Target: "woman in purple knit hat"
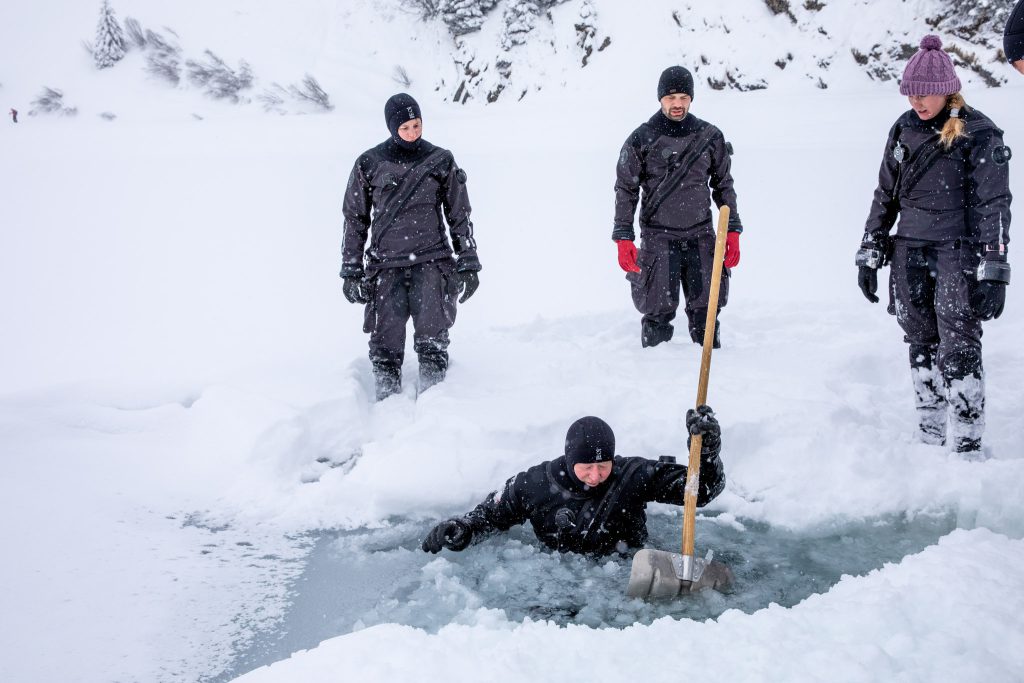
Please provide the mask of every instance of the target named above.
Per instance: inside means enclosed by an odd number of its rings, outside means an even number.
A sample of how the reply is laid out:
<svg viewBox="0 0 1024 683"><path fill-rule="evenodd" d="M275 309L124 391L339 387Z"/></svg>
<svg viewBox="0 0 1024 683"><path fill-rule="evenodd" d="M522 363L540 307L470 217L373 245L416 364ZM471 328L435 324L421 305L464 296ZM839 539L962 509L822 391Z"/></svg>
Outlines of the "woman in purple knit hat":
<svg viewBox="0 0 1024 683"><path fill-rule="evenodd" d="M1002 131L978 110L968 106L960 92L961 83L938 35L927 35L907 64L900 85L900 94L907 96L911 109L899 117L888 134L878 181L857 259L859 287L870 302L877 302L877 269L890 263L888 311L896 316L908 343L921 442L936 445L947 445L967 459L985 459L981 444L985 421L985 397L981 347L982 321L1000 317L1011 272L1007 259L1011 196L1008 185L1008 165L1012 152L1003 142Z"/></svg>

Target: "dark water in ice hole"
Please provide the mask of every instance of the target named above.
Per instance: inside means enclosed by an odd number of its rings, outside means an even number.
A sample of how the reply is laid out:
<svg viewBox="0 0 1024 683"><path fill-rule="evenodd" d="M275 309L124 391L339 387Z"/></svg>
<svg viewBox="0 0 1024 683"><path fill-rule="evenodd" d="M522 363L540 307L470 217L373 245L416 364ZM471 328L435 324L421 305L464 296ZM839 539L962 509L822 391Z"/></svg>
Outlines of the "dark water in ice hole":
<svg viewBox="0 0 1024 683"><path fill-rule="evenodd" d="M291 608L273 631L261 633L238 655L231 669L208 680L212 682L226 681L254 668L286 658L295 651L314 647L323 640L381 623L404 624L435 632L448 623L472 623L477 608L502 609L509 621L550 620L560 625L579 624L603 628L619 628L664 617L702 620L715 617L732 608L750 613L774 603L789 608L812 594L825 592L845 574L860 575L924 549L955 528L955 515L886 516L796 533L741 519L744 529L706 517L697 521L697 555L714 548L715 557L733 569L737 583L727 595L710 590L663 604L625 598L631 559L620 557L596 559L554 552L540 545L528 525L491 538L460 553L445 551L436 556L423 553L418 547L430 524L393 519L387 528L318 532L304 571L291 589ZM649 514L650 548L679 552L681 512Z"/></svg>

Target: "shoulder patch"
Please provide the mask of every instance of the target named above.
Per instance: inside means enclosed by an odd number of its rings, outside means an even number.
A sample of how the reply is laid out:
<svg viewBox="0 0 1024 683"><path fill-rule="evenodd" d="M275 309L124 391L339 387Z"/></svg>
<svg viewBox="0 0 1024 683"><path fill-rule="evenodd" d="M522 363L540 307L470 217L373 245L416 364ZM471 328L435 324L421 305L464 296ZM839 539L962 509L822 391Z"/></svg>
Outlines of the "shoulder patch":
<svg viewBox="0 0 1024 683"><path fill-rule="evenodd" d="M1006 164L1012 157L1012 149L1004 145L994 147L992 154L992 160L998 165Z"/></svg>
<svg viewBox="0 0 1024 683"><path fill-rule="evenodd" d="M457 168L455 176L459 183L465 184L467 180L467 175L465 171L461 168Z"/></svg>

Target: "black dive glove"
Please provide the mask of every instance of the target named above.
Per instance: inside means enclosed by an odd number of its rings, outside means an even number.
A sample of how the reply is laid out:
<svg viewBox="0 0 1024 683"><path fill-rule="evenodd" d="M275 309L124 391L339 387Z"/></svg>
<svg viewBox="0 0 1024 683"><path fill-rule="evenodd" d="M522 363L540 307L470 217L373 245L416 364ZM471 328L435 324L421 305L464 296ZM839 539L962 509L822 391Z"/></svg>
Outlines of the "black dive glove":
<svg viewBox="0 0 1024 683"><path fill-rule="evenodd" d="M856 254L855 264L858 268L858 285L867 300L872 303L877 303L879 299L876 294L877 290L877 271L891 260L892 242L886 235L866 233Z"/></svg>
<svg viewBox="0 0 1024 683"><path fill-rule="evenodd" d="M866 266L860 266L858 269L858 285L867 300L872 303L878 303L880 298L876 295L877 289L877 269Z"/></svg>
<svg viewBox="0 0 1024 683"><path fill-rule="evenodd" d="M463 303L473 295L479 286L479 277L477 271L461 271L457 273L459 291L463 293L458 302Z"/></svg>
<svg viewBox="0 0 1024 683"><path fill-rule="evenodd" d="M1000 317L1004 309L1007 283L985 280L978 282L975 292L971 295L971 307L975 315L982 320L988 320Z"/></svg>
<svg viewBox="0 0 1024 683"><path fill-rule="evenodd" d="M707 460L719 456L721 447L721 428L711 408L706 405L701 405L696 410L688 409L686 416L686 425L690 435L700 434L702 436L701 455L702 460ZM690 444L690 436L688 436L687 444L688 448Z"/></svg>
<svg viewBox="0 0 1024 683"><path fill-rule="evenodd" d="M347 300L351 303L365 304L370 303L370 296L362 276L348 276L343 278L343 293Z"/></svg>
<svg viewBox="0 0 1024 683"><path fill-rule="evenodd" d="M443 547L455 551L460 551L467 547L472 539L472 529L464 522L457 519L450 519L436 525L429 533L422 543L422 550L434 554L439 553Z"/></svg>

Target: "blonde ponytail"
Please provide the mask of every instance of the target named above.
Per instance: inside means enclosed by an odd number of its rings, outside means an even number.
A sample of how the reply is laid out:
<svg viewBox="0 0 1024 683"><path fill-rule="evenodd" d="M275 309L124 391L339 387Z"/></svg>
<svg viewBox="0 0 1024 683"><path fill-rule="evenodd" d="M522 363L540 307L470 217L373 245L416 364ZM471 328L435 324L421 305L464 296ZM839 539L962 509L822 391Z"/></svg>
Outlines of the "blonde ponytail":
<svg viewBox="0 0 1024 683"><path fill-rule="evenodd" d="M946 150L949 150L955 141L959 138L966 135L965 129L965 125L962 119L963 112L970 110L961 94L958 92L949 96L946 106L949 111L957 110L958 116L951 116L944 125L940 133L940 140Z"/></svg>

